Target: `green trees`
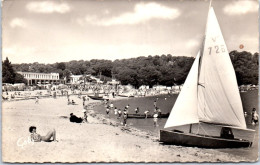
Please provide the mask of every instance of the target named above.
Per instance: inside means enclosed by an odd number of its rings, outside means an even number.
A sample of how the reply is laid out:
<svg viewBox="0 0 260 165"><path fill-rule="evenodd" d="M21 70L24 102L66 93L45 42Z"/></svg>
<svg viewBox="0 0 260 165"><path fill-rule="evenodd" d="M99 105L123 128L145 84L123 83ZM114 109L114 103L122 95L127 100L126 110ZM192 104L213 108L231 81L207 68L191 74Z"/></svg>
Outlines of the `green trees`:
<svg viewBox="0 0 260 165"><path fill-rule="evenodd" d="M259 65L258 61L259 57L259 53L256 53L253 55L249 52L244 51L242 52L233 51L229 53L236 73L237 79L237 81L239 85L246 84L258 84L258 71Z"/></svg>
<svg viewBox="0 0 260 165"><path fill-rule="evenodd" d="M165 55L158 55L145 57L143 56L135 58L116 60L112 62L111 60L99 60L95 59L88 61L81 60L79 61L62 62L53 64L41 64L37 63L25 64L17 64L13 65L15 71L21 71L42 72L46 73L55 72L60 74L60 78L69 78L70 74L83 75L92 75L98 77L101 75L102 80L109 81L112 77L115 78L125 85L130 84L136 87L143 85L147 85L152 86L157 84L162 85L171 86L175 84L183 84L194 61L194 57L177 56L173 56L170 54ZM236 73L238 84L258 84L258 70L259 62L258 63L259 53L252 54L245 51L241 52L233 51L229 53ZM11 65L7 58L3 63L3 80L6 82L14 82L13 69L8 69Z"/></svg>
<svg viewBox="0 0 260 165"><path fill-rule="evenodd" d="M15 73L11 64L11 63L7 57L5 60L5 61L2 62L2 82L5 83L11 83L13 84L15 80Z"/></svg>
<svg viewBox="0 0 260 165"><path fill-rule="evenodd" d="M21 74L16 73L16 71L14 70L12 65L8 58L6 58L2 63L2 82L5 83L12 83L10 84L19 83L27 83L27 82Z"/></svg>

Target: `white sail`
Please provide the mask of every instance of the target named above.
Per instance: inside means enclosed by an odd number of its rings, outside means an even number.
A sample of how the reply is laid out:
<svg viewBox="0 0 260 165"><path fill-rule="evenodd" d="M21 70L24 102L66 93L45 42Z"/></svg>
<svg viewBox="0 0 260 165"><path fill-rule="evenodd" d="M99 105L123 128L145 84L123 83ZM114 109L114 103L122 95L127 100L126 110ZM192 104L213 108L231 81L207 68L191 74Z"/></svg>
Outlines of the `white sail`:
<svg viewBox="0 0 260 165"><path fill-rule="evenodd" d="M186 79L182 89L176 101L168 119L164 127L165 128L167 128L182 125L194 123L199 123L197 109L198 105L197 96L197 91L198 71L200 52L199 52L194 62Z"/></svg>
<svg viewBox="0 0 260 165"><path fill-rule="evenodd" d="M198 93L198 110L199 120L204 122L220 124L235 126L242 128L246 128L245 118L244 118L242 105L241 100L239 93L235 74L224 39L221 32L217 19L214 12L213 8L211 6L209 13L206 32L206 36L205 40L200 72L199 80Z"/></svg>

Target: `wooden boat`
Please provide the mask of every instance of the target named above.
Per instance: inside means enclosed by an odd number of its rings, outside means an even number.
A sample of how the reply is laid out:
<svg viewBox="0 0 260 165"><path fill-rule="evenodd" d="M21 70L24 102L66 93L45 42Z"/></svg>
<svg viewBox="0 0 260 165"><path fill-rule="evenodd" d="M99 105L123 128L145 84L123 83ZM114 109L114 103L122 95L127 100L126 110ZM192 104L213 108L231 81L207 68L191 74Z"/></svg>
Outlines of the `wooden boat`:
<svg viewBox="0 0 260 165"><path fill-rule="evenodd" d="M232 132L233 127L242 131L255 131L247 129L241 100L236 79L236 75L227 50L225 42L223 37L213 8L210 7L207 20L206 31L203 44L201 49L198 53L183 86L183 87L175 103L168 119L164 127L164 129L160 130L160 142L170 144L209 148L228 148L249 147L253 144L248 140L235 138ZM209 124L215 127L220 127L221 129L219 136L211 135L205 130L205 134L192 133L192 125L192 124ZM175 130L178 126L190 126L189 130L183 131Z"/></svg>
<svg viewBox="0 0 260 165"><path fill-rule="evenodd" d="M132 118L143 119L147 116L144 114L129 114L128 113L127 118ZM167 114L162 114L157 117L159 118L168 118L169 117L169 113L165 113ZM148 114L147 118L153 118L153 115L149 114Z"/></svg>
<svg viewBox="0 0 260 165"><path fill-rule="evenodd" d="M118 94L118 96L123 97L135 97L132 95L130 95Z"/></svg>
<svg viewBox="0 0 260 165"><path fill-rule="evenodd" d="M93 95L87 95L88 97L94 100L106 100L102 97L104 96L98 96L100 95L96 93Z"/></svg>
<svg viewBox="0 0 260 165"><path fill-rule="evenodd" d="M180 131L174 130L170 131L164 130L160 130L160 141L164 142L166 144L171 144L187 146L195 147L212 148L231 148L250 147L252 144L252 142L246 141L248 140L238 139L225 139L215 136L210 136L195 134L189 133L185 133Z"/></svg>

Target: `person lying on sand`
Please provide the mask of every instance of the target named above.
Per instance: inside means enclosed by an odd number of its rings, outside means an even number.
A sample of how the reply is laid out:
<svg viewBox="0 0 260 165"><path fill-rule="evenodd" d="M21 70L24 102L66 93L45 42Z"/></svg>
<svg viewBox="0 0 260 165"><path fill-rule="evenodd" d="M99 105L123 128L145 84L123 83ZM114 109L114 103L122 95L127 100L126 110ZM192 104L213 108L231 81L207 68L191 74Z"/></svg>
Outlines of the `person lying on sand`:
<svg viewBox="0 0 260 165"><path fill-rule="evenodd" d="M35 126L31 126L30 128L29 126L29 131L31 134L31 140L35 142L42 142L40 141L49 142L54 141L59 142L56 139L56 133L55 129L50 130L47 134L46 136L41 136L41 135L36 133L36 128ZM51 139L52 137L52 141Z"/></svg>
<svg viewBox="0 0 260 165"><path fill-rule="evenodd" d="M70 115L70 122L82 123L83 119L78 117L72 113Z"/></svg>

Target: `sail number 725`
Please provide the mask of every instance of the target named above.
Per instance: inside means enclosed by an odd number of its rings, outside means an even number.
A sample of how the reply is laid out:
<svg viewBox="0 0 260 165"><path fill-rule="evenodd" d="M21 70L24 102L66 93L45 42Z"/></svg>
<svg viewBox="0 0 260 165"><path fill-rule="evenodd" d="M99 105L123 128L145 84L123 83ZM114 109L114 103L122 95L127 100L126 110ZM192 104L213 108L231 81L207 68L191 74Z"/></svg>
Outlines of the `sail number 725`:
<svg viewBox="0 0 260 165"><path fill-rule="evenodd" d="M211 55L212 51L215 51L217 54L220 53L224 53L225 51L225 46L223 45L217 46L219 45L212 47L208 47L209 51L209 55ZM215 52L213 52L213 53L214 53Z"/></svg>

